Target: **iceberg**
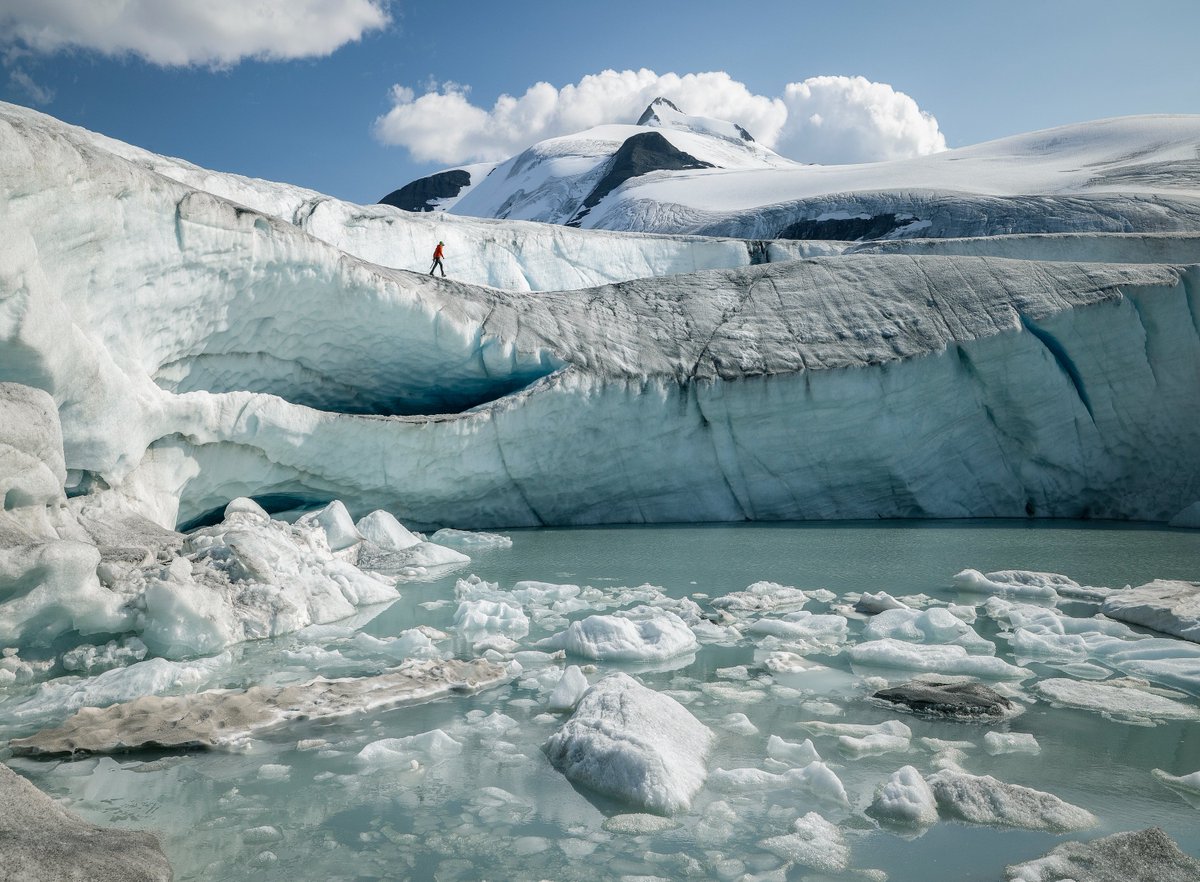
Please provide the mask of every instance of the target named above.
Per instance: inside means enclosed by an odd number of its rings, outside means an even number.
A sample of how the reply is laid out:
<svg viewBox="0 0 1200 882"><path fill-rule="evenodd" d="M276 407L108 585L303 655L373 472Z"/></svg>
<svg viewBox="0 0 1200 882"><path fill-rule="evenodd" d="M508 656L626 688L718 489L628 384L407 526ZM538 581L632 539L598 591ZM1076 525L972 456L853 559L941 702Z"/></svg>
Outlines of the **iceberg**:
<svg viewBox="0 0 1200 882"><path fill-rule="evenodd" d="M675 700L645 687L626 674L618 673L605 677L592 686L581 699L572 717L546 742L545 749L551 763L574 782L658 814L668 814L687 809L708 774L704 764L714 735Z"/></svg>
<svg viewBox="0 0 1200 882"><path fill-rule="evenodd" d="M1001 782L991 776L976 776L945 768L926 779L934 794L941 816L979 824L1058 832L1069 832L1091 828L1099 822L1092 814L1053 795L1027 787Z"/></svg>

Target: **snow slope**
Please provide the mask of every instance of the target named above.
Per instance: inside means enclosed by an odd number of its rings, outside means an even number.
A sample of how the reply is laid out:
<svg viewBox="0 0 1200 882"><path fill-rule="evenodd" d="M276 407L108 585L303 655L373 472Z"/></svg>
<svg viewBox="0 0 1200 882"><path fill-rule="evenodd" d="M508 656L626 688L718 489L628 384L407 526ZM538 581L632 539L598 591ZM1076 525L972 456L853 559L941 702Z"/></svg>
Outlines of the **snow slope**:
<svg viewBox="0 0 1200 882"><path fill-rule="evenodd" d="M285 497L299 504L344 499L357 514L386 508L406 523L465 526L798 518L1017 516L1094 516L1164 520L1200 498L1200 326L1196 267L907 254L848 255L627 281L571 292L508 292L370 264L298 226L120 159L90 136L33 112L6 106L0 116L2 235L0 239L0 379L45 389L59 407L70 485L110 488L164 527L216 512L237 496ZM581 248L601 264L612 240L575 230ZM238 184L270 196L272 184ZM549 252L558 241L530 236Z"/></svg>
<svg viewBox="0 0 1200 882"><path fill-rule="evenodd" d="M647 127L605 126L539 143L501 165L464 196L441 204L452 213L485 217L532 218L558 223L576 221L585 228L760 238L829 239L978 236L1019 233L1200 231L1200 117L1177 115L1123 117L1060 127L910 159L864 164L827 166L793 163L739 138L733 124L687 116L672 108L651 105L652 122L674 145L713 167L657 170L628 179L580 217L577 207L624 139Z"/></svg>

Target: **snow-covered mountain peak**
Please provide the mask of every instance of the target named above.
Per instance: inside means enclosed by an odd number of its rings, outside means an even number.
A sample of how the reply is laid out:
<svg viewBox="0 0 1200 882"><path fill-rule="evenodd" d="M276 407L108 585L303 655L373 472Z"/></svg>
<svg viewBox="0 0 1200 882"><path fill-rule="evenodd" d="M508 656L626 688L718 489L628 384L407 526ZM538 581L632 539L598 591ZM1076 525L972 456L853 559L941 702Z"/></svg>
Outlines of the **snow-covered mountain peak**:
<svg viewBox="0 0 1200 882"><path fill-rule="evenodd" d="M708 117L688 115L668 99L659 96L649 104L637 121L637 126L644 126L682 130L738 142L754 143L754 139L744 127L733 122Z"/></svg>

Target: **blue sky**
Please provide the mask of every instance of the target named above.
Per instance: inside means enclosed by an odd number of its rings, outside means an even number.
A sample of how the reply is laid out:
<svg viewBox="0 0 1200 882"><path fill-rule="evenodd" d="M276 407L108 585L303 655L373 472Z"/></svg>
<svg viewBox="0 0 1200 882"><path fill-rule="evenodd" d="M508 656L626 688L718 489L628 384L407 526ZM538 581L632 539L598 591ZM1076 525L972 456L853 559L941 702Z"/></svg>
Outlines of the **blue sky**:
<svg viewBox="0 0 1200 882"><path fill-rule="evenodd" d="M990 4L964 2L743 4L728 2L631 2L419 3L394 0L385 8L392 22L322 56L278 61L246 60L222 66L155 64L129 53L114 57L89 48L48 49L10 38L5 60L2 97L126 141L216 169L291 182L347 199L370 202L409 180L454 162L416 161L405 146L383 144L372 125L392 108L391 88L398 84L420 94L447 81L469 87L465 100L487 111L502 93L519 96L540 80L561 88L601 71L649 68L661 75L722 71L757 96L778 97L786 84L821 75L860 76L907 94L935 120L950 147L1070 122L1135 113L1200 113L1200 78L1195 71L1195 35L1200 32L1200 3L1166 0L1138 4L1052 0ZM38 0L0 0L0 32L36 13ZM460 124L453 118L430 114L433 134ZM363 6L385 0L345 0Z"/></svg>

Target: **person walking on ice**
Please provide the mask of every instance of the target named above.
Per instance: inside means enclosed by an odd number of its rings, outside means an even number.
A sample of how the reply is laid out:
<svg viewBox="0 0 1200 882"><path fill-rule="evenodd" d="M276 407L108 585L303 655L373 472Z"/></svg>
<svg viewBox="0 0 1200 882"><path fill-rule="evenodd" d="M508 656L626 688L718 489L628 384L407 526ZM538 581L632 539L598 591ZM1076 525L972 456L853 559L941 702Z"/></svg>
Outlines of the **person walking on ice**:
<svg viewBox="0 0 1200 882"><path fill-rule="evenodd" d="M433 253L433 262L428 275L434 275L434 269L440 269L443 277L446 277L443 261L444 253L444 242L439 241Z"/></svg>

